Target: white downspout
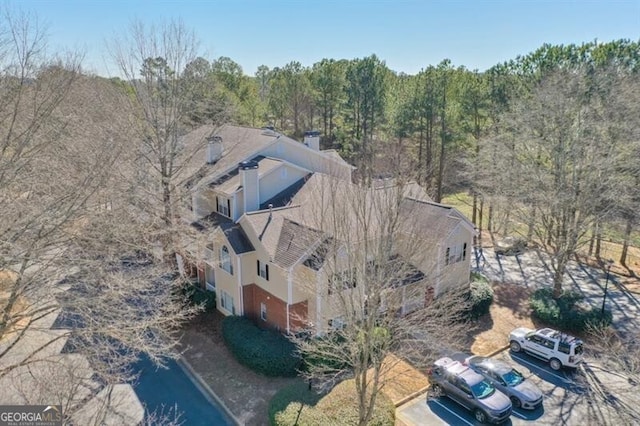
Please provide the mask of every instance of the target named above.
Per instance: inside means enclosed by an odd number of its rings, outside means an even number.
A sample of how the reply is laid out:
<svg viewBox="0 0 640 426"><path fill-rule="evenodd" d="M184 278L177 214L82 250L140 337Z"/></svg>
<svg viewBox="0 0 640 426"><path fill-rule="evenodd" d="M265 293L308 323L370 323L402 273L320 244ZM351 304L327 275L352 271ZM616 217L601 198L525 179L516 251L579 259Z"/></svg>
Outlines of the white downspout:
<svg viewBox="0 0 640 426"><path fill-rule="evenodd" d="M290 333L290 307L293 297L292 298L293 276L293 267L291 267L288 271L288 281L287 304L286 308L287 320L287 333Z"/></svg>
<svg viewBox="0 0 640 426"><path fill-rule="evenodd" d="M240 255L237 255L237 267L238 271L239 295L240 304L239 315L244 315L243 291L242 280L241 258Z"/></svg>
<svg viewBox="0 0 640 426"><path fill-rule="evenodd" d="M440 289L441 279L441 272L442 254L442 250L441 243L438 243L437 248L438 246L438 254L436 262L437 262L436 269L437 273L436 282L436 287L434 290L434 298L438 296L437 295Z"/></svg>
<svg viewBox="0 0 640 426"><path fill-rule="evenodd" d="M321 285L321 274L319 269L316 274L316 327L315 331L316 335L323 331L324 324L321 325L321 321L322 315L321 317L322 303L322 292L320 291Z"/></svg>

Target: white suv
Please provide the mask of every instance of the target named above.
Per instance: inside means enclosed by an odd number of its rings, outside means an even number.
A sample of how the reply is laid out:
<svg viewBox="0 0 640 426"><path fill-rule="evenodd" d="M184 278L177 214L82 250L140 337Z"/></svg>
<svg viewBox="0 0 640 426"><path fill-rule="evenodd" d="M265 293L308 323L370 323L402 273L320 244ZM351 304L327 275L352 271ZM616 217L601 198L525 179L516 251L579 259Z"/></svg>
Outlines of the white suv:
<svg viewBox="0 0 640 426"><path fill-rule="evenodd" d="M559 370L563 367L577 367L582 360L583 346L582 341L574 337L549 328L534 330L526 328L517 328L510 333L509 338L510 349L514 352L519 352L523 350L529 354L548 361L550 366L554 370Z"/></svg>

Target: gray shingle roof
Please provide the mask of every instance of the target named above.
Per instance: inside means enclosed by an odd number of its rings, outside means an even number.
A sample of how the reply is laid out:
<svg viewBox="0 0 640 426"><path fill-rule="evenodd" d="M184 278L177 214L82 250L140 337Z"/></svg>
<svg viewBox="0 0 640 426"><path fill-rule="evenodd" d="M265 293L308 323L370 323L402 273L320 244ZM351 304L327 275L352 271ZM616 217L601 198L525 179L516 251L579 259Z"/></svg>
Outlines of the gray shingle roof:
<svg viewBox="0 0 640 426"><path fill-rule="evenodd" d="M251 128L229 125L224 125L214 132L210 132L209 136L213 134L222 138L223 152L221 159L211 168L211 172L205 175L198 184L203 185L207 184L213 180L219 175L235 168L240 162L249 158L255 153L281 137L278 133L270 132L266 132L261 129ZM206 145L198 159L202 165L206 162Z"/></svg>
<svg viewBox="0 0 640 426"><path fill-rule="evenodd" d="M288 219L284 219L279 238L276 248L274 260L276 263L284 267L291 267L298 261L309 256L311 252L320 242L323 236L321 232L306 227Z"/></svg>
<svg viewBox="0 0 640 426"><path fill-rule="evenodd" d="M235 223L229 219L213 211L210 215L190 224L200 232L206 232L217 227L221 229L232 247L233 251L237 254L241 254L255 250L241 226Z"/></svg>

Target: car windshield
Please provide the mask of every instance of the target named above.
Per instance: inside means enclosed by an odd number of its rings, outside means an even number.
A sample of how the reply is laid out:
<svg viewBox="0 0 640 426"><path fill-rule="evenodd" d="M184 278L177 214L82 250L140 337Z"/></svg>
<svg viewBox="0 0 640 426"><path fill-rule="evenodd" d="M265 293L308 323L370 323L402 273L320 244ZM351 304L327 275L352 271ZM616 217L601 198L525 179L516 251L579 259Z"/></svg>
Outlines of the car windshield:
<svg viewBox="0 0 640 426"><path fill-rule="evenodd" d="M513 387L518 385L524 381L524 378L521 373L514 369L512 369L512 370L501 376L508 387Z"/></svg>
<svg viewBox="0 0 640 426"><path fill-rule="evenodd" d="M577 355L578 355L582 354L583 350L583 348L582 344L576 344L574 349L574 353Z"/></svg>
<svg viewBox="0 0 640 426"><path fill-rule="evenodd" d="M471 387L472 392L477 399L482 399L487 397L491 395L495 392L495 388L488 382L483 380L477 383Z"/></svg>

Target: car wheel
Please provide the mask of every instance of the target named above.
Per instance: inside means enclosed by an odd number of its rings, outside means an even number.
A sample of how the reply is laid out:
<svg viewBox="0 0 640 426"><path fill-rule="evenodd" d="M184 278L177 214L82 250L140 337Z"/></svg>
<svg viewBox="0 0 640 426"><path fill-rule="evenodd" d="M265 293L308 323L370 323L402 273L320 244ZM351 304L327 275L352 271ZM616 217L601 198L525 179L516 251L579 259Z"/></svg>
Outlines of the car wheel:
<svg viewBox="0 0 640 426"><path fill-rule="evenodd" d="M555 358L551 358L553 359L550 359L549 364L552 369L556 371L560 370L562 368L562 364L561 361Z"/></svg>
<svg viewBox="0 0 640 426"><path fill-rule="evenodd" d="M474 416L476 420L480 423L486 423L487 419L487 417L485 413L481 410L480 409L476 409L474 413Z"/></svg>
<svg viewBox="0 0 640 426"><path fill-rule="evenodd" d="M520 344L519 343L515 341L511 341L510 343L510 347L511 351L516 352L520 352L521 350L522 349Z"/></svg>
<svg viewBox="0 0 640 426"><path fill-rule="evenodd" d="M443 390L441 386L437 384L433 384L431 387L430 397L433 398L439 398L444 395L444 394Z"/></svg>
<svg viewBox="0 0 640 426"><path fill-rule="evenodd" d="M512 396L511 396L510 399L514 408L519 408L523 405L522 404L518 397Z"/></svg>

